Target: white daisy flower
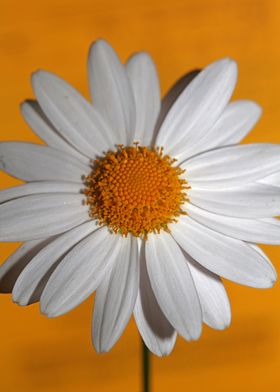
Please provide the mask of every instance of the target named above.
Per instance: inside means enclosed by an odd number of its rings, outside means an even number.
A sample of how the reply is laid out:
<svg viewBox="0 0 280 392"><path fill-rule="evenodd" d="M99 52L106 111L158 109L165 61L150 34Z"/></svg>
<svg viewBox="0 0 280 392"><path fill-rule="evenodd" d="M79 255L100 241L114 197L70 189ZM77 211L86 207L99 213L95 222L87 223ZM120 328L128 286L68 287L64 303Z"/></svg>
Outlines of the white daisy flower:
<svg viewBox="0 0 280 392"><path fill-rule="evenodd" d="M77 306L96 290L92 329L93 343L98 352L109 351L122 334L132 314L145 343L152 352L160 356L169 354L174 347L177 332L187 340L199 339L203 322L216 329L223 329L230 324L231 314L229 301L220 276L238 283L259 288L271 287L276 279L276 272L267 257L254 243L280 244L280 225L275 216L280 215L280 146L272 144L238 144L248 133L260 117L261 108L253 101L241 100L229 103L237 78L237 65L232 59L223 59L208 66L196 76L180 94L166 115L161 114L160 90L156 69L149 55L143 52L135 54L123 66L114 50L103 40L99 40L90 49L88 60L89 81L93 104L89 103L73 88L60 78L48 72L38 71L33 74L32 82L37 101L25 101L21 108L26 121L47 146L15 142L5 142L0 145L0 166L7 173L27 183L0 192L0 240L5 241L21 241L25 243L0 267L0 292L12 292L13 300L22 306L40 301L42 312L50 317L62 315Z"/></svg>

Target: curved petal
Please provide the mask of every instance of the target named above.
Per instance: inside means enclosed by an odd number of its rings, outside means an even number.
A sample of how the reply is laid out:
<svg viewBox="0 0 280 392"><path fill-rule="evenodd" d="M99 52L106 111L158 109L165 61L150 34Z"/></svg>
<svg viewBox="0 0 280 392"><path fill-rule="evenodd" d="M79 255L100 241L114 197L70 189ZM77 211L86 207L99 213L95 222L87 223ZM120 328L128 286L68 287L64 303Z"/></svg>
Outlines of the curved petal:
<svg viewBox="0 0 280 392"><path fill-rule="evenodd" d="M155 125L160 111L160 87L156 68L154 63L150 56L144 52L137 53L130 57L126 64L126 69L132 88L134 96L136 108L136 120L135 133L133 139L140 142L143 146L150 146L154 138Z"/></svg>
<svg viewBox="0 0 280 392"><path fill-rule="evenodd" d="M57 267L51 276L41 296L41 311L49 317L53 317L64 314L77 306L93 293L111 269L119 253L121 243L119 236L110 234L106 226L95 231L80 242L67 254Z"/></svg>
<svg viewBox="0 0 280 392"><path fill-rule="evenodd" d="M82 188L84 187L82 183L80 185L79 183L46 181L42 182L38 181L39 182L32 182L17 186L9 188L4 189L0 191L0 203L4 202L21 197L34 194L51 193L81 193Z"/></svg>
<svg viewBox="0 0 280 392"><path fill-rule="evenodd" d="M197 291L201 305L203 321L212 328L220 330L227 328L230 324L231 320L231 310L229 300L223 284L219 277L203 267L188 255L184 253L190 269Z"/></svg>
<svg viewBox="0 0 280 392"><path fill-rule="evenodd" d="M280 245L280 221L276 219L247 219L231 217L215 214L188 203L186 206L186 210L189 216L198 222L222 234L238 239L249 242Z"/></svg>
<svg viewBox="0 0 280 392"><path fill-rule="evenodd" d="M261 107L255 102L247 100L238 100L228 104L219 118L215 123L202 138L197 140L196 144L192 148L192 155L221 146L236 144L240 142L252 129L259 119L262 112ZM188 148L186 144L186 154L184 151L180 156L179 163L189 158L190 157Z"/></svg>
<svg viewBox="0 0 280 392"><path fill-rule="evenodd" d="M273 173L280 170L280 145L265 143L257 143L255 144L248 144L223 147L203 153L186 161L180 165L182 169L186 170L186 177L191 186L212 189L238 186L245 185L250 182L260 179Z"/></svg>
<svg viewBox="0 0 280 392"><path fill-rule="evenodd" d="M174 83L163 97L161 103L161 108L158 120L156 125L156 129L155 133L157 134L170 110L178 98L185 89L191 82L199 73L202 70L198 69L196 69L186 73Z"/></svg>
<svg viewBox="0 0 280 392"><path fill-rule="evenodd" d="M162 125L156 140L156 144L165 148L167 153L179 159L182 153L192 156L192 148L196 143L218 119L229 100L235 87L237 76L237 66L235 62L230 59L222 59L222 60L212 63L199 73L178 98L167 115Z"/></svg>
<svg viewBox="0 0 280 392"><path fill-rule="evenodd" d="M111 127L112 132L111 137L114 144L121 144L128 145L132 143L135 130L135 105L133 93L124 67L121 63L116 53L110 45L105 40L99 40L94 43L90 49L88 60L88 70L91 94L94 105Z"/></svg>
<svg viewBox="0 0 280 392"><path fill-rule="evenodd" d="M83 154L93 159L98 155L112 147L110 143L110 132L101 117L91 104L84 99L76 90L63 80L57 76L49 72L43 71L38 71L32 75L32 82L33 88L39 103L44 112L65 140L66 140Z"/></svg>
<svg viewBox="0 0 280 392"><path fill-rule="evenodd" d="M88 163L88 158L83 155L76 150L62 137L49 121L40 107L37 101L33 100L27 100L20 105L21 111L24 118L27 123L32 129L48 146L65 152L74 156L79 159L85 163Z"/></svg>
<svg viewBox="0 0 280 392"><path fill-rule="evenodd" d="M27 196L14 200L5 203L0 205L0 241L26 241L44 238L66 231L76 226L89 219L88 208L83 202L84 196L77 194L63 194L42 194Z"/></svg>
<svg viewBox="0 0 280 392"><path fill-rule="evenodd" d="M156 234L150 234L146 246L146 256L148 273L153 291L158 302L163 312L169 321L178 332L187 340L198 339L201 333L201 309L197 293L190 272L183 255L179 247L171 236L165 232L161 232L160 235Z"/></svg>
<svg viewBox="0 0 280 392"><path fill-rule="evenodd" d="M42 292L48 280L55 269L64 256L68 252L80 241L98 228L98 227L95 221L89 221L61 235L37 253L23 270L17 280L13 290L13 301L22 306L28 305L34 297L40 298Z"/></svg>
<svg viewBox="0 0 280 392"><path fill-rule="evenodd" d="M16 251L9 256L7 260L0 266L0 293L11 293L16 281L23 270L29 263L38 252L46 246L49 242L53 240L53 236L52 238L30 241L25 243L18 247Z"/></svg>
<svg viewBox="0 0 280 392"><path fill-rule="evenodd" d="M193 258L204 267L220 276L238 283L253 287L264 288L271 287L274 283L276 279L276 273L272 265L246 243L218 233L198 223L189 217L183 217L178 223L170 225L172 235L181 247Z"/></svg>
<svg viewBox="0 0 280 392"><path fill-rule="evenodd" d="M167 356L172 351L176 341L177 333L163 314L159 306L152 289L148 275L145 257L145 247L142 243L140 254L140 275L139 290L134 310L134 317L139 331L146 345L150 351L159 356Z"/></svg>
<svg viewBox="0 0 280 392"><path fill-rule="evenodd" d="M137 238L128 236L120 238L121 246L119 253L112 269L103 280L96 292L93 317L92 332L92 337L95 348L97 352L105 352L109 351L120 337L130 318L134 307L138 290L139 278L139 268L138 247Z"/></svg>
<svg viewBox="0 0 280 392"><path fill-rule="evenodd" d="M248 218L267 218L280 215L280 195L279 188L263 184L252 183L244 187L221 190L214 190L198 189L194 187L188 191L188 197L191 203L203 209L219 214L233 217Z"/></svg>
<svg viewBox="0 0 280 392"><path fill-rule="evenodd" d="M42 181L47 180L76 182L81 183L83 176L87 175L90 171L90 165L82 162L69 154L46 146L20 142L2 142L0 145L0 169L17 178L27 181Z"/></svg>

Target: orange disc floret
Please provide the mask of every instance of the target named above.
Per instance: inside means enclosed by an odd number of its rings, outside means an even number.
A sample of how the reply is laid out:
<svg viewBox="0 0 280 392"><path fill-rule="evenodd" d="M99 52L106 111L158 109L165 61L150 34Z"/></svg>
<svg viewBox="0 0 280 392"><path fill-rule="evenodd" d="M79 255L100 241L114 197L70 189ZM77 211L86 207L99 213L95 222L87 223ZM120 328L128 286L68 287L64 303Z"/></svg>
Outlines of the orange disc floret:
<svg viewBox="0 0 280 392"><path fill-rule="evenodd" d="M86 180L86 187L85 192L89 209L90 217L98 219L100 224L107 224L113 232L120 233L125 236L129 233L135 236L146 238L149 232L159 232L163 229L168 231L168 224L175 221L180 214L186 214L181 210L181 206L187 199L186 191L188 187L186 181L180 178L183 170L173 165L175 161L168 156L163 154L163 148L153 149L140 146L137 143L133 146L126 147L120 146L116 152L109 152L101 159L94 161L94 168Z"/></svg>

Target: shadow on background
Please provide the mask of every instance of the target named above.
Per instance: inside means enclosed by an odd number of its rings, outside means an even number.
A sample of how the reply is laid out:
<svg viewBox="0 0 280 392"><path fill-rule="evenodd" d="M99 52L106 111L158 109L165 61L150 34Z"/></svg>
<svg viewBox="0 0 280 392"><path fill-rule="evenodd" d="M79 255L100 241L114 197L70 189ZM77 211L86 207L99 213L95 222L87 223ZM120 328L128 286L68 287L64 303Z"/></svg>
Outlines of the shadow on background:
<svg viewBox="0 0 280 392"><path fill-rule="evenodd" d="M62 375L69 374L69 378L79 378L82 387L81 372L86 379L91 377L98 391L98 386L110 381L113 386L115 380L120 379L125 374L129 375L131 359L139 354L139 370L140 368L140 351L135 351L135 339L129 339L123 338L109 354L96 355L89 343L81 340L80 336L88 333L88 329L81 329L78 323L73 323L68 317L61 324L61 334L57 330L53 340L46 342L43 335L41 341L33 342L23 349L21 354L18 350L18 360L30 384L38 388L43 385L46 390L66 384ZM161 362L161 371L170 372L170 377L174 377L173 373L183 371L186 375L208 368L217 368L217 373L224 366L238 364L254 363L274 360L273 349L274 343L278 338L278 331L273 327L274 322L266 317L252 318L249 314L247 319L243 318L235 322L233 327L223 332L210 331L207 327L204 331L201 341L189 343L180 339L170 357L155 360ZM173 361L173 356L178 356L185 359L178 364L178 361ZM123 344L127 344L127 349L123 350Z"/></svg>

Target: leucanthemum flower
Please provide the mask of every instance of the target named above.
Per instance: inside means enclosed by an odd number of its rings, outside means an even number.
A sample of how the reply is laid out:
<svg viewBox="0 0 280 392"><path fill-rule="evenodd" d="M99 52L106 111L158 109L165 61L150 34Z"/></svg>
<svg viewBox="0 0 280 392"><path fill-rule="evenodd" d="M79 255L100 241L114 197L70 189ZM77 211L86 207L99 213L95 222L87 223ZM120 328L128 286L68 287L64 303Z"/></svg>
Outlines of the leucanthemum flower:
<svg viewBox="0 0 280 392"><path fill-rule="evenodd" d="M123 66L112 48L102 39L91 47L88 59L89 81L93 104L85 100L78 92L59 77L44 71L35 72L31 78L37 101L25 101L21 108L26 121L47 146L27 143L5 142L0 145L0 167L12 176L24 180L26 184L0 191L0 236L2 241L21 241L25 243L0 267L0 287L2 292L12 292L13 300L22 306L40 301L41 311L49 317L62 315L77 306L96 290L92 330L93 343L98 352L109 351L120 337L132 314L145 343L152 352L160 356L169 354L174 347L177 332L187 340L199 339L203 322L216 329L222 329L230 325L231 313L228 298L220 276L238 283L259 288L271 287L276 279L275 270L266 256L254 243L280 244L280 225L275 216L280 215L280 146L272 144L238 144L252 128L261 114L261 108L251 100L229 102L237 80L237 65L232 59L221 59L202 70L181 93L167 113L161 113L160 89L155 67L149 55L143 52L135 54Z"/></svg>

